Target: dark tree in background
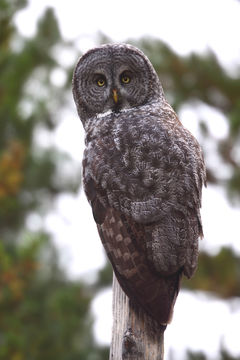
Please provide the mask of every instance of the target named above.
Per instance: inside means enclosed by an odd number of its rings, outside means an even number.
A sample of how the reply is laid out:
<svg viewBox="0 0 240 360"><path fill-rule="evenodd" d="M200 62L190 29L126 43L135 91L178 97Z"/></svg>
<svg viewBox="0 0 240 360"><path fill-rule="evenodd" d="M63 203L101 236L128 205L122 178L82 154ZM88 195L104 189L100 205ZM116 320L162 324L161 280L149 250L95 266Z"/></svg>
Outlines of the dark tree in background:
<svg viewBox="0 0 240 360"><path fill-rule="evenodd" d="M58 124L58 115L65 106L69 106L67 98L71 92L71 79L73 67L69 68L65 67L58 62L55 53L57 46L66 46L74 49L74 45L65 43L61 36L53 11L48 9L38 23L37 32L32 38L26 39L20 36L13 24L15 14L28 3L24 0L0 0L0 359L21 360L25 359L94 360L108 359L107 351L96 346L92 334L92 320L89 309L91 301L98 290L111 284L111 270L108 266L100 272L98 283L90 287L83 283L69 280L59 264L58 254L52 243L51 239L40 220L40 225L28 226L34 218L41 219L51 207L55 198L63 192L76 192L80 184L79 167L75 174L69 174L62 170L65 164L74 161L52 145L42 147L37 140L39 131L52 133ZM240 161L239 157L240 131L240 84L239 73L229 75L220 65L216 57L211 53L201 56L194 54L184 57L177 56L168 46L159 41L151 39L144 39L136 43L149 57L160 76L169 101L178 113L184 104L206 104L219 111L226 116L229 126L228 135L222 140L213 139L205 119L201 119L201 131L207 141L217 141L217 150L220 160L230 168L226 177L210 168L212 163L208 163L208 183L217 184L225 189L231 201L239 206L240 184ZM219 297L227 299L240 296L240 257L230 248L222 248L217 255L212 256L206 252L201 254L197 273L192 280L184 283L188 287L214 293ZM65 73L66 78L61 85L53 83L51 74L58 68ZM186 359L195 360L206 360L204 353L195 354L191 353L186 354ZM227 360L235 360L223 349L218 359ZM207 149L203 146L208 160ZM80 242L82 234L78 234Z"/></svg>

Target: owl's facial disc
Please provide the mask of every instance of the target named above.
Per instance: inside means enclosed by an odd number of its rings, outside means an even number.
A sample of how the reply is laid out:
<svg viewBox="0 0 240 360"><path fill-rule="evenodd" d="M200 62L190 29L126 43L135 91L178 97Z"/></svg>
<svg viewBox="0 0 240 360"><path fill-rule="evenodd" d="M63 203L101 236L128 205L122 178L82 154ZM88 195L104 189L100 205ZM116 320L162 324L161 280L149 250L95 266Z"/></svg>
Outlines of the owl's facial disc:
<svg viewBox="0 0 240 360"><path fill-rule="evenodd" d="M94 116L103 114L109 111L118 112L122 110L133 108L147 104L150 98L152 100L159 97L161 90L157 76L149 61L141 51L128 45L108 45L93 49L82 56L74 72L73 87L74 98L76 103L80 117L83 122L88 119Z"/></svg>

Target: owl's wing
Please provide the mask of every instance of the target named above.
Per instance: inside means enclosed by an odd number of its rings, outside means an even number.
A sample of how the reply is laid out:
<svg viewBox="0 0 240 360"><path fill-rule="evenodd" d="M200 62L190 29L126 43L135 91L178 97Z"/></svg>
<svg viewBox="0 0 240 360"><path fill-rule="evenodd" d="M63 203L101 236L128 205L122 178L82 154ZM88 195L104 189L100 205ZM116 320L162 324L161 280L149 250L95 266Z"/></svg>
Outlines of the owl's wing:
<svg viewBox="0 0 240 360"><path fill-rule="evenodd" d="M151 316L160 324L166 324L170 322L176 298L178 294L182 270L181 268L175 273L169 276L162 276L155 270L154 265L148 260L146 245L148 241L151 243L151 232L147 232L146 225L135 222L132 218L128 217L114 208L108 207L104 207L99 199L99 189L92 179L85 184L85 190L92 207L93 215L96 222L99 234L105 250L114 270L116 276L121 286L124 291L132 301L136 301Z"/></svg>
<svg viewBox="0 0 240 360"><path fill-rule="evenodd" d="M174 304L179 290L179 284L181 275L181 271L168 277L161 277L154 269L152 265L148 261L146 254L144 237L146 236L144 226L135 222L123 215L113 208L109 208L106 212L104 220L102 224L98 224L98 230L102 241L117 278L122 288L131 300L135 301L160 324L165 324L170 323Z"/></svg>
<svg viewBox="0 0 240 360"><path fill-rule="evenodd" d="M101 199L102 197L106 197L105 193L100 186L97 185L92 178L88 178L84 177L84 189L89 202L90 202L94 219L97 224L102 224L105 218L106 214L106 208L102 203ZM84 170L84 162L83 164L83 172Z"/></svg>

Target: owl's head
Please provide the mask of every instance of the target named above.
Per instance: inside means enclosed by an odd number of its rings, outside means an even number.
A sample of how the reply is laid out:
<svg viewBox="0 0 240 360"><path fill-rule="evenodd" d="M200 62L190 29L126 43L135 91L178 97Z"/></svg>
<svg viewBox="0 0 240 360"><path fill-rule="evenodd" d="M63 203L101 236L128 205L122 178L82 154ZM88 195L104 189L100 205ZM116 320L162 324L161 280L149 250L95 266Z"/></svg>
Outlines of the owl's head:
<svg viewBox="0 0 240 360"><path fill-rule="evenodd" d="M90 50L81 57L74 72L73 79L73 93L79 115L83 123L90 117L110 111L114 111L118 112L122 110L141 106L157 100L163 96L162 88L156 72L147 57L138 49L130 45L122 44L108 44Z"/></svg>

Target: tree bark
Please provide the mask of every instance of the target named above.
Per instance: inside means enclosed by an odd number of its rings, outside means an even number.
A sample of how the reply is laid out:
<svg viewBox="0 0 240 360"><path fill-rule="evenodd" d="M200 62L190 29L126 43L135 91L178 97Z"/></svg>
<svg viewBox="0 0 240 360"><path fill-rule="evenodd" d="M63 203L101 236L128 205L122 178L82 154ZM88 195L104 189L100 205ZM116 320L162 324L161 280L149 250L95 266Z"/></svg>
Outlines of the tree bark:
<svg viewBox="0 0 240 360"><path fill-rule="evenodd" d="M164 346L164 334L165 326L160 326L137 305L129 300L129 299L122 290L114 274L113 275L113 317L112 340L109 360L163 360Z"/></svg>

